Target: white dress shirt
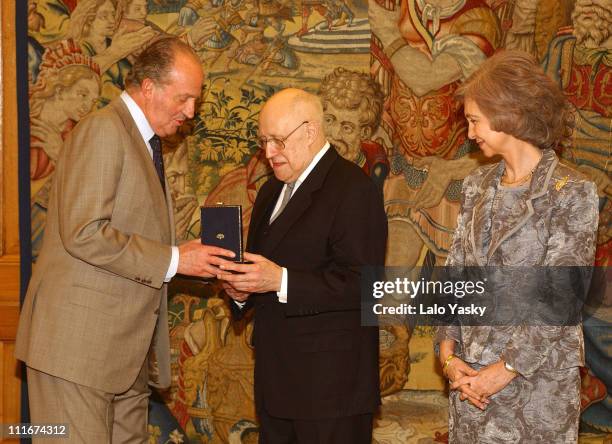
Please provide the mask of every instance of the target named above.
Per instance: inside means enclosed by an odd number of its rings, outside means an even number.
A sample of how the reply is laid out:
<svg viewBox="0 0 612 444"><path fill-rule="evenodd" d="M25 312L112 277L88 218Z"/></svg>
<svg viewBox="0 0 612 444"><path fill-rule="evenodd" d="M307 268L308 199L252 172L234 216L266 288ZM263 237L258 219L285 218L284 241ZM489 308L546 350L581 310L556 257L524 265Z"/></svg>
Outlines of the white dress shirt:
<svg viewBox="0 0 612 444"><path fill-rule="evenodd" d="M329 142L327 142L315 156L308 166L297 179L294 185L293 191L291 196L293 197L301 184L304 182L307 177L330 147ZM279 302L284 303L288 302L287 301L288 275L286 267L282 267L282 274L280 291L277 292ZM270 219L271 221L281 206L282 198L287 188L287 184L285 184L282 189Z"/></svg>
<svg viewBox="0 0 612 444"><path fill-rule="evenodd" d="M123 91L120 96L127 107L129 112L135 123L148 149L151 159L153 159L153 152L151 147L149 141L155 134L144 114L142 110L126 91ZM164 281L168 282L176 275L179 261L179 252L178 247L172 245L172 255L168 270Z"/></svg>
<svg viewBox="0 0 612 444"><path fill-rule="evenodd" d="M291 197L293 196L299 187L304 181L330 147L329 141L325 143L325 144L315 156L308 166L296 180ZM282 273L280 291L276 291L279 302L283 303L287 303L288 274L286 268L282 266ZM274 209L269 220L273 220L281 205L283 197L287 188L286 183L281 190ZM243 308L246 303L233 300L240 308Z"/></svg>

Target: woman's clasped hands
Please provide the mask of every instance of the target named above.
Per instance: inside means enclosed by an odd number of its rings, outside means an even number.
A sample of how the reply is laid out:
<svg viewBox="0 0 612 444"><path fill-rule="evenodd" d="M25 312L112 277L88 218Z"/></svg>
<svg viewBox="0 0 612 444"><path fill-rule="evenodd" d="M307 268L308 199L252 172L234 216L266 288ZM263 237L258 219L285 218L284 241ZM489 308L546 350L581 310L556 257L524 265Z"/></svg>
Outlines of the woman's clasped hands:
<svg viewBox="0 0 612 444"><path fill-rule="evenodd" d="M445 372L450 382L450 389L459 391L461 401L468 400L471 404L484 411L490 402L490 396L500 391L510 383L517 375L517 374L506 369L502 360L484 367L479 370L475 370L464 361L455 356L446 366Z"/></svg>

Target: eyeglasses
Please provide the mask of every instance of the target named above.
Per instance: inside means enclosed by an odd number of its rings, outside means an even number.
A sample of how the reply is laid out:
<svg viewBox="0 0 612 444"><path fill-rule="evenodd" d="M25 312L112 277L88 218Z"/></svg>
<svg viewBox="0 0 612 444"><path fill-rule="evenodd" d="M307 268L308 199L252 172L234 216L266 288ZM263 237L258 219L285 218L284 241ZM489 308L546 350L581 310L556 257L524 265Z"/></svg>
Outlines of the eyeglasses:
<svg viewBox="0 0 612 444"><path fill-rule="evenodd" d="M265 150L268 145L269 145L273 148L278 151L284 150L285 146L285 141L301 127L305 124L309 123L309 121L304 121L294 129L286 136L282 138L260 136L258 139L258 144L260 149Z"/></svg>

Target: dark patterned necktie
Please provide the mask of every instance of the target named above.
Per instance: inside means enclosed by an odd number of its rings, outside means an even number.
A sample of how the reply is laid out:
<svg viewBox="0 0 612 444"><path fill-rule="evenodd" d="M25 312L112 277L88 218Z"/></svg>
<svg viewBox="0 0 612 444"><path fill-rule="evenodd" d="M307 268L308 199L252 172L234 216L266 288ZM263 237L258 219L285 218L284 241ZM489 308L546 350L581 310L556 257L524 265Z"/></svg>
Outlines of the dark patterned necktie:
<svg viewBox="0 0 612 444"><path fill-rule="evenodd" d="M163 190L165 191L164 166L162 154L161 141L158 135L154 135L149 141L153 154L153 162Z"/></svg>

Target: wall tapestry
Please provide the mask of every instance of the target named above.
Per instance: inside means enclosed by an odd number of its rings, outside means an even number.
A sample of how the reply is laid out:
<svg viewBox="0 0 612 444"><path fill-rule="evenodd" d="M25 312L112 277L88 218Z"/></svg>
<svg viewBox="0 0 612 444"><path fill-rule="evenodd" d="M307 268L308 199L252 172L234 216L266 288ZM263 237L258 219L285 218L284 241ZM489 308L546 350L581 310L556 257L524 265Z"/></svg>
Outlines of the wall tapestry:
<svg viewBox="0 0 612 444"><path fill-rule="evenodd" d="M174 198L177 239L186 240L200 236L199 206L219 202L242 205L246 232L257 191L272 173L256 144L258 112L266 99L279 89L294 86L320 94L325 104L327 136L343 156L361 166L383 193L389 224L388 265L418 266L444 263L458 214L462 179L485 160L469 140L462 108L452 98L456 89L485 59L501 48L518 48L534 54L577 109L573 149L561 156L598 184L601 217L597 243L597 265L609 266L612 253L611 149L612 119L612 3L602 0L29 0L28 33L32 254L35 261L40 248L55 163L67 135L84 116L119 95L134 58L149 41L171 34L180 37L198 53L207 76L196 117L164 144L165 168ZM178 279L172 283L169 302L173 378L171 390L155 394L150 413L150 443L255 443L258 437L253 397L253 358L250 318L234 324L217 284ZM447 403L441 371L433 356L431 329L401 326L381 328L381 388L385 399L373 433L377 443L447 443ZM583 442L602 442L612 431L612 381L609 336L612 300L606 302L585 325L588 368L583 369Z"/></svg>

